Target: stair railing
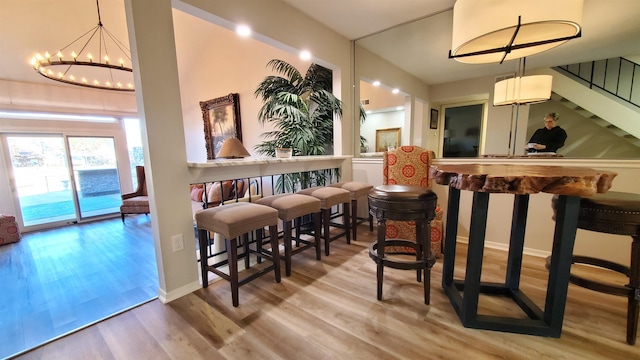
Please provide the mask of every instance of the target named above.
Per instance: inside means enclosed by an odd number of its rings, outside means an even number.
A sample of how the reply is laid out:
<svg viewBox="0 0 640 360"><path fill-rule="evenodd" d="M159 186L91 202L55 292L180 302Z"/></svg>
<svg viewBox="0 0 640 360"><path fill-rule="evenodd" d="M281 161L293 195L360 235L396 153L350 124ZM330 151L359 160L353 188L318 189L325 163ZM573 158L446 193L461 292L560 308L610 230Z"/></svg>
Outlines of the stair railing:
<svg viewBox="0 0 640 360"><path fill-rule="evenodd" d="M634 105L640 108L640 83L635 83L635 77L637 73L640 77L640 65L634 62L619 56L618 58L606 59L561 66L556 67L556 69L562 70L578 78L584 82L592 89L595 87L612 95L626 102Z"/></svg>

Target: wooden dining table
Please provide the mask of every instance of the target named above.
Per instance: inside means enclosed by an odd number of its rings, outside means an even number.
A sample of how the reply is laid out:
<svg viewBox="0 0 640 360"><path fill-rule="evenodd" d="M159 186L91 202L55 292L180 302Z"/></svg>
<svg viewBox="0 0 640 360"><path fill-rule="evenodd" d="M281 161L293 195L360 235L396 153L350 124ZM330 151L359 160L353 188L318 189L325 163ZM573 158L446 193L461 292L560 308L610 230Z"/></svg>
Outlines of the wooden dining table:
<svg viewBox="0 0 640 360"><path fill-rule="evenodd" d="M437 184L450 186L449 193L444 252L442 286L463 325L469 328L483 329L551 337L560 337L567 295L572 259L572 255L577 226L580 198L608 191L617 173L582 167L550 166L519 164L515 165L501 164L470 164L434 165L430 168L430 175ZM559 195L544 309L540 309L520 288L522 260L529 200L529 196L541 192ZM505 279L504 283L482 282L481 275L489 199L491 193L515 194ZM465 274L464 279L454 279L454 273L460 200L461 190L473 192L473 198ZM528 317L513 317L478 314L478 303L481 294L499 295L511 299Z"/></svg>

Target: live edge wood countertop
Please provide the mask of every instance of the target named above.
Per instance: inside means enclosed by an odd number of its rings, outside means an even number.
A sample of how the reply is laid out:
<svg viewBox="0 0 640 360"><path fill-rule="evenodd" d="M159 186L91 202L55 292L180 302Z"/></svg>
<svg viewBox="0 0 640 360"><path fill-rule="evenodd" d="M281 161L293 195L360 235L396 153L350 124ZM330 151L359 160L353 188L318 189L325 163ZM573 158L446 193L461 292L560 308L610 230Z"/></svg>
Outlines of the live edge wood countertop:
<svg viewBox="0 0 640 360"><path fill-rule="evenodd" d="M483 164L457 164L453 165L433 165L430 169L430 175L438 185L446 185L461 190L480 192L520 194L533 194L541 192L563 195L582 196L591 196L597 193L604 193L608 191L617 173L608 171L601 171L586 167L551 166L535 165Z"/></svg>

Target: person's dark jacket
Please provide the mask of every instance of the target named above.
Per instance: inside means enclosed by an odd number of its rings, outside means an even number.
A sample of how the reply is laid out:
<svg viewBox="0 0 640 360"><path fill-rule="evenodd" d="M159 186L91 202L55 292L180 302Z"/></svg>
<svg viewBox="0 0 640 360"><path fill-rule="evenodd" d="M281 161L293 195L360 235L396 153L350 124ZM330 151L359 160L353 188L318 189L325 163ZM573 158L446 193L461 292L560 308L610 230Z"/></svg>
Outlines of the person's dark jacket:
<svg viewBox="0 0 640 360"><path fill-rule="evenodd" d="M546 149L539 150L531 149L527 151L534 152L555 152L564 145L567 135L566 131L558 126L556 126L549 130L545 127L536 130L529 141L529 143L535 143L545 145Z"/></svg>

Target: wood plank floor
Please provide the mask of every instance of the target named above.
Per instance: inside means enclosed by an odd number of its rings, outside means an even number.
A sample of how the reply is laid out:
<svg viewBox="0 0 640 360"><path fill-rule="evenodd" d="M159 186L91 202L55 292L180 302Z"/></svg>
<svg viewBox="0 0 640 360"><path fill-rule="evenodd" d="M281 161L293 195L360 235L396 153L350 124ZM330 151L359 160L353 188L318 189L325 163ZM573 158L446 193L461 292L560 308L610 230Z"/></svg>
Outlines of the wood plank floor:
<svg viewBox="0 0 640 360"><path fill-rule="evenodd" d="M0 359L40 345L50 340L157 297L158 279L154 247L149 217L142 215L127 217L125 225L118 218L24 234L20 242L0 247Z"/></svg>
<svg viewBox="0 0 640 360"><path fill-rule="evenodd" d="M469 329L462 326L440 286L442 264L439 260L432 272L431 305L423 305L422 284L416 283L414 272L386 269L383 301L376 301L375 267L366 250L376 237L361 225L357 242L347 245L341 240L332 242L332 254L318 262L310 250L294 256L292 276L277 284L272 276L264 276L240 288L240 307L232 307L228 282L220 281L166 305L155 300L25 354L19 359L309 359L640 359L640 345L626 345L626 299L598 293L571 285L562 335L560 339ZM524 262L522 288L539 306L543 306L547 277L543 259L525 256ZM486 248L482 281L500 281L504 277L506 252ZM481 297L481 311L509 314L518 313L509 302L490 297ZM465 259L462 250L457 257L457 276L463 276ZM614 275L588 270L604 278Z"/></svg>

